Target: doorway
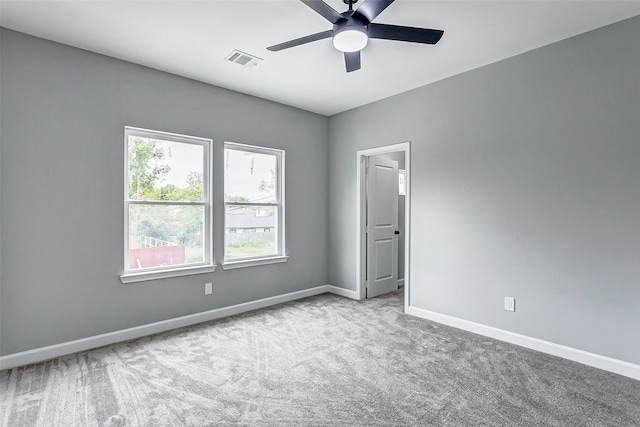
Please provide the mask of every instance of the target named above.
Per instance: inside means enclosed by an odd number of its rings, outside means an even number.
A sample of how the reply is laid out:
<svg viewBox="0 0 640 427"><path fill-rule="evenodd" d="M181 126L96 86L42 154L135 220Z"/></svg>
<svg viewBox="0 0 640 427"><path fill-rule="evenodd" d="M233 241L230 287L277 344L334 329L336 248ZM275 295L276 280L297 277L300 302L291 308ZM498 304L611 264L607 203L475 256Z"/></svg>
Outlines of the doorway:
<svg viewBox="0 0 640 427"><path fill-rule="evenodd" d="M396 289L398 285L404 284L404 307L408 307L410 299L410 195L410 141L386 146L357 151L357 245L356 292L359 299L365 299L369 288L369 296ZM387 194L389 185L395 185L396 195L400 196L396 216L399 222L394 224L390 219L393 215L393 209L385 209L383 200L381 216L377 220L367 209L376 209L375 204L380 203L379 199ZM388 282L393 280L394 260L385 259L391 252L397 257L396 268L397 275L395 288ZM400 191L398 184L398 177L404 180L404 191ZM382 188L376 189L378 177L382 184ZM393 163L383 159L395 160L396 166L394 170ZM380 263L379 274L376 270L376 263ZM396 175L389 182L389 173ZM390 230L393 234L392 240L388 239ZM389 201L387 207L395 202ZM373 223L379 226L377 231ZM372 197L368 197L372 190Z"/></svg>

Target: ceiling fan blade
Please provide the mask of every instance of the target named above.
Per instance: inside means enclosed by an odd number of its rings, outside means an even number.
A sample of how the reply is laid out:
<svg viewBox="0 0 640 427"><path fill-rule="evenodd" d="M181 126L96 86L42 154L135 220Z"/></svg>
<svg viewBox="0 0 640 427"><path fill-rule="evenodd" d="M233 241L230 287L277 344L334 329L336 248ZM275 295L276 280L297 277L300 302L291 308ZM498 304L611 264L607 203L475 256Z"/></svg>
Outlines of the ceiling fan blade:
<svg viewBox="0 0 640 427"><path fill-rule="evenodd" d="M368 36L372 38L410 42L429 44L436 44L443 35L444 31L440 30L427 29L410 27L371 23L368 26Z"/></svg>
<svg viewBox="0 0 640 427"><path fill-rule="evenodd" d="M352 17L361 17L365 19L367 23L371 23L381 12L394 2L394 0L365 0L363 4L357 8L357 10L353 13Z"/></svg>
<svg viewBox="0 0 640 427"><path fill-rule="evenodd" d="M361 55L359 50L355 52L346 52L344 53L346 68L346 72L350 72L358 70L361 68Z"/></svg>
<svg viewBox="0 0 640 427"><path fill-rule="evenodd" d="M330 22L334 24L341 20L345 20L344 19L341 14L335 10L327 4L320 0L301 0L304 4L311 8Z"/></svg>
<svg viewBox="0 0 640 427"><path fill-rule="evenodd" d="M333 33L333 30L329 30L310 35L292 40L275 45L266 48L271 51L278 51L286 49L304 44L323 39L331 37Z"/></svg>

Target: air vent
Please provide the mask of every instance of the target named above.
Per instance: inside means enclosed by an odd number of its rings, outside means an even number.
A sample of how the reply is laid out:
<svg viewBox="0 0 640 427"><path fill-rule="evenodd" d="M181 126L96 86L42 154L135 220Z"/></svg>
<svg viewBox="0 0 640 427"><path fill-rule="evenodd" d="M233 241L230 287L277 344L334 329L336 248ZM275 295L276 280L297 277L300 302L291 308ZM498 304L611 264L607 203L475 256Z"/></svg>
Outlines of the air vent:
<svg viewBox="0 0 640 427"><path fill-rule="evenodd" d="M262 59L257 57L238 50L233 50L225 59L231 62L239 64L245 67L249 67L249 68L257 66L259 61L262 61Z"/></svg>

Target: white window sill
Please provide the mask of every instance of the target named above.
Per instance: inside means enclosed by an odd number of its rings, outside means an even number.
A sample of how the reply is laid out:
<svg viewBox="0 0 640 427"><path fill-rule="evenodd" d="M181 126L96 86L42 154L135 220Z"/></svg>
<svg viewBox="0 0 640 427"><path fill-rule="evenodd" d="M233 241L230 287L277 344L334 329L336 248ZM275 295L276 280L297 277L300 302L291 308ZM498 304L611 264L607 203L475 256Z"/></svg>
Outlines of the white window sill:
<svg viewBox="0 0 640 427"><path fill-rule="evenodd" d="M289 256L275 256L277 257L261 258L244 260L234 261L228 261L223 263L222 266L223 270L229 270L256 266L287 262Z"/></svg>
<svg viewBox="0 0 640 427"><path fill-rule="evenodd" d="M159 270L125 274L121 275L120 278L121 282L125 284L130 283L160 279L184 276L207 273L213 273L217 266L215 265L207 265L203 266L186 267L168 270Z"/></svg>

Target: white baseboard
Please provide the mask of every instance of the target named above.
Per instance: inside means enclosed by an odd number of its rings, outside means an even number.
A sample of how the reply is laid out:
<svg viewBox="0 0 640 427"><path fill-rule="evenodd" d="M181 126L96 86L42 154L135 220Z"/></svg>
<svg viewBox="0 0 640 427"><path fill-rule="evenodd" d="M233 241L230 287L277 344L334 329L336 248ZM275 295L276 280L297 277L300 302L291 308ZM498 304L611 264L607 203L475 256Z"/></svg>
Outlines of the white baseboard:
<svg viewBox="0 0 640 427"><path fill-rule="evenodd" d="M328 285L324 285L312 288L226 307L135 327L58 344L12 354L0 357L0 370L12 368L42 361L115 343L167 331L173 329L250 311L282 303L328 292L352 298L351 294L356 292Z"/></svg>
<svg viewBox="0 0 640 427"><path fill-rule="evenodd" d="M438 313L411 306L405 312L411 315L471 332L524 347L567 359L638 380L640 380L640 365L635 364L546 341L477 323Z"/></svg>
<svg viewBox="0 0 640 427"><path fill-rule="evenodd" d="M327 291L334 294L352 299L358 300L359 298L356 291L354 290L350 290L339 287L338 287L331 285L326 285L328 289Z"/></svg>
<svg viewBox="0 0 640 427"><path fill-rule="evenodd" d="M113 332L8 355L0 357L0 370L12 368L38 362L119 342L167 331L173 329L246 312L327 292L353 299L358 299L356 291L346 289L330 285L325 285L317 287L212 310ZM406 309L408 314L507 342L564 358L635 379L640 380L640 365L630 363L515 333L410 306Z"/></svg>
<svg viewBox="0 0 640 427"><path fill-rule="evenodd" d="M399 288L403 286L404 286L404 278L400 279L399 279L397 283L398 287Z"/></svg>

